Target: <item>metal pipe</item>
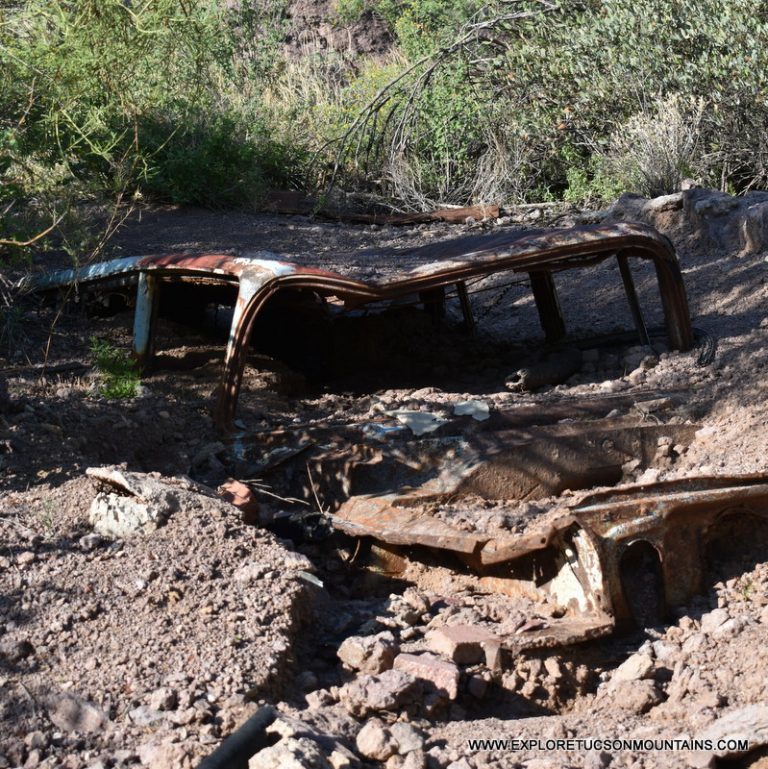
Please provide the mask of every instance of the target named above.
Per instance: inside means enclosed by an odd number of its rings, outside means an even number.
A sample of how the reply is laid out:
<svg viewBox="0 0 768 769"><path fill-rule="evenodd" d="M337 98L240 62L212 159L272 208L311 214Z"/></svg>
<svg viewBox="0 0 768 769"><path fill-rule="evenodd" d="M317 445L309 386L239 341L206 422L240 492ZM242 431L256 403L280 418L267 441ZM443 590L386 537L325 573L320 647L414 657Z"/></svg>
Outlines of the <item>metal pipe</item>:
<svg viewBox="0 0 768 769"><path fill-rule="evenodd" d="M224 740L218 748L198 765L198 769L248 769L249 759L258 751L268 746L267 727L271 725L276 717L276 711L270 704L262 707L231 735Z"/></svg>

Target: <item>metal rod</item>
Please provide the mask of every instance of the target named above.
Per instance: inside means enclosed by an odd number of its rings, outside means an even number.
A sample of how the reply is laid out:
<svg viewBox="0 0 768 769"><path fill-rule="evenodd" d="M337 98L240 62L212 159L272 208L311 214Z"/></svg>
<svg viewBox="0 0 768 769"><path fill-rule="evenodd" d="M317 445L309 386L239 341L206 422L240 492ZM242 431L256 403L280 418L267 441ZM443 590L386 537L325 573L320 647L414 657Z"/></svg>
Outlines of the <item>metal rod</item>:
<svg viewBox="0 0 768 769"><path fill-rule="evenodd" d="M650 347L651 345L650 339L639 302L631 272L626 255L620 253L616 256L623 283L627 300L640 341L643 346Z"/></svg>

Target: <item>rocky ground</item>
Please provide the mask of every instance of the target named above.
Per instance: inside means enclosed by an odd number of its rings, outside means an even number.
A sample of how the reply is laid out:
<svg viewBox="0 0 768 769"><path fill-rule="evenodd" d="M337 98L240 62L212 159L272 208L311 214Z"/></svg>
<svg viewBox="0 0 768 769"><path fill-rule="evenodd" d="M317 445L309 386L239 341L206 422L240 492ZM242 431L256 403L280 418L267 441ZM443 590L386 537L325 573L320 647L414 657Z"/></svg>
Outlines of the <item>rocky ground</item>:
<svg viewBox="0 0 768 769"><path fill-rule="evenodd" d="M356 569L355 554L325 532L312 536L284 514L304 508L271 496L277 489L253 485L257 503L246 514L214 490L231 475L251 481L247 468L232 462L207 413L220 362L221 342L211 333L165 319L159 338L160 360L135 397L116 401L102 397L88 345L94 335L120 347L129 345L131 314L97 315L24 300L3 318L0 367L10 393L0 407L0 767L192 767L262 703L278 704L271 745L251 759L251 767L386 765L388 769L501 767L714 766L761 766L768 722L764 680L768 595L768 561L760 542L725 549L706 591L659 626L560 650L525 653L502 664L479 638L461 646L454 635L490 613L512 633L531 622L546 622L553 607L490 599L436 564L405 581ZM681 260L695 324L717 348L714 360L699 366L699 354L624 346L586 348L580 370L565 382L528 393L509 391L504 380L537 349L538 321L525 287L488 280L472 298L481 334L475 339L439 337L409 317L408 335L425 334L420 367L379 337L373 354L358 339L356 367L330 356L337 377L318 386L295 368L261 353L247 371L239 417L250 430L392 421L397 410L420 410L448 418L456 403L477 398L494 410L623 394L642 400L660 391L681 393L681 401L662 419L699 425L694 440L633 477L645 482L694 475L764 472L768 443L763 378L766 357L766 245L762 239L762 195L741 199L694 191L653 201L625 197L603 214L543 206L509 210L499 221L408 228L351 226L293 217L167 210L134 213L114 241L114 254L268 250L330 268L351 260L362 265L384 252L375 269L397 270L409 247L483 229L629 218L652 223L673 238ZM130 537L101 534L92 503L110 490L84 470L107 465L156 475L167 514ZM558 282L568 326L583 334L630 327L616 270L605 265ZM561 744L470 745L468 739L545 740L737 736L741 728L759 748L745 756L724 750L587 749ZM638 269L636 279L651 325L659 321L653 276ZM483 526L515 527L503 505L476 505ZM466 507L448 505L436 514L472 530ZM182 475L208 484L201 490L171 479ZM660 417L638 405L634 415L652 421ZM36 270L57 262L51 254L39 257ZM322 508L335 502L326 494L316 502Z"/></svg>

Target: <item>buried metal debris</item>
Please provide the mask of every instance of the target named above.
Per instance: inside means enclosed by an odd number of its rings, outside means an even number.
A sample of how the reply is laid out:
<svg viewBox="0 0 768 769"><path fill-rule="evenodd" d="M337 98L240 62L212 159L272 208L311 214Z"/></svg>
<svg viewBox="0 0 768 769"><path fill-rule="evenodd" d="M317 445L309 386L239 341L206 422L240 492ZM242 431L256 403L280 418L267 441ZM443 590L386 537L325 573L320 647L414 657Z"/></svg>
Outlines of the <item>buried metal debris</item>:
<svg viewBox="0 0 768 769"><path fill-rule="evenodd" d="M349 535L375 539L377 556L385 559L391 572L423 552L450 554L462 569L471 571L480 590L546 602L560 608L547 618L500 639L502 648L510 652L569 644L609 633L617 626L662 619L670 607L685 605L691 597L705 588L708 565L726 542L745 546L745 536L768 529L768 476L702 477L623 487L595 493L572 503L563 503L522 523L515 535L505 532L464 531L432 514L439 498L454 498L471 486L471 472L438 495L426 485L404 493L350 498L333 517L333 526Z"/></svg>
<svg viewBox="0 0 768 769"><path fill-rule="evenodd" d="M626 295L641 343L648 344L648 336L627 262L629 258L650 262L655 268L669 347L679 350L691 349L693 338L686 293L677 258L669 240L651 228L640 224L619 223L526 233L506 230L492 234L472 235L430 245L400 255L403 261L417 267L395 274L380 271L374 253L364 265L354 260L336 273L317 268L318 258L300 257L290 264L271 252L261 251L251 256L174 254L163 256L130 257L30 278L20 284L19 289L39 292L77 284L92 284L104 291L136 283L134 334L134 354L143 367L153 358L158 303L162 292L182 290L192 294L194 300L180 303L182 307L205 306L207 302L234 307L224 366L213 415L221 428L232 427L249 347L257 318L269 318L269 309L277 302L293 311L332 304L347 310L413 297L438 319L444 312L447 288L454 286L461 305L466 330L476 326L467 296L467 281L507 272L527 274L542 328L549 343L564 339L566 330L553 276L556 272L595 265L609 259L617 258Z"/></svg>

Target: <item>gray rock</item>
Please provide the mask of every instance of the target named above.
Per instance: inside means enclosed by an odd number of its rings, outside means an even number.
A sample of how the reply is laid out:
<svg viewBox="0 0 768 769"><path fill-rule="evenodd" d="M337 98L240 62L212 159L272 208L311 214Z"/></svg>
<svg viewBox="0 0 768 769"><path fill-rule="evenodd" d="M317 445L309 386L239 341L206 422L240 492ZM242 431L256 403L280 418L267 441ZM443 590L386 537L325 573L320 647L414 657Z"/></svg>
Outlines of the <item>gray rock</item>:
<svg viewBox="0 0 768 769"><path fill-rule="evenodd" d="M635 681L652 677L654 666L654 661L648 654L642 653L637 653L632 655L621 664L615 671L612 678L612 682Z"/></svg>
<svg viewBox="0 0 768 769"><path fill-rule="evenodd" d="M425 740L418 730L410 724L405 722L396 722L390 729L391 735L397 745L397 752L402 755L408 754L414 751L419 751L423 750Z"/></svg>
<svg viewBox="0 0 768 769"><path fill-rule="evenodd" d="M423 688L413 675L397 670L389 670L375 676L363 675L342 687L339 693L341 702L352 715L363 717L370 713L387 711L396 712L419 699Z"/></svg>
<svg viewBox="0 0 768 769"><path fill-rule="evenodd" d="M707 634L712 633L729 619L729 614L724 608L719 608L701 616L701 631Z"/></svg>
<svg viewBox="0 0 768 769"><path fill-rule="evenodd" d="M46 747L48 743L48 741L44 733L38 730L29 733L25 736L24 741L28 748L33 749L42 749Z"/></svg>
<svg viewBox="0 0 768 769"><path fill-rule="evenodd" d="M146 705L142 705L129 711L128 715L132 722L138 726L149 726L160 721L164 720L165 717L163 713Z"/></svg>
<svg viewBox="0 0 768 769"><path fill-rule="evenodd" d="M103 536L119 538L127 538L136 534L154 531L167 520L167 510L155 507L139 502L132 498L113 493L99 492L94 499L89 512L89 519L96 533Z"/></svg>
<svg viewBox="0 0 768 769"><path fill-rule="evenodd" d="M405 757L401 769L426 769L427 765L426 753L420 749L409 752Z"/></svg>
<svg viewBox="0 0 768 769"><path fill-rule="evenodd" d="M725 747L715 754L721 758L732 758L743 755L747 752L768 744L768 705L760 704L752 704L732 710L718 719L705 729L703 733L696 736L705 739L711 739L716 745L718 740L747 740L749 744L748 750L740 750L734 745Z"/></svg>
<svg viewBox="0 0 768 769"><path fill-rule="evenodd" d="M381 720L374 718L367 721L356 737L356 747L363 756L378 761L385 761L397 751L398 746L392 735Z"/></svg>
<svg viewBox="0 0 768 769"><path fill-rule="evenodd" d="M34 648L30 642L25 639L3 638L0 642L0 659L4 660L10 663L15 664L30 656L34 653Z"/></svg>
<svg viewBox="0 0 768 769"><path fill-rule="evenodd" d="M119 467L87 468L86 475L100 483L118 491L100 491L92 503L89 516L95 531L103 536L123 538L144 532L151 532L166 522L170 516L184 505L197 503L200 495L218 501L217 497L212 490L187 478L161 478L155 474L128 472Z"/></svg>
<svg viewBox="0 0 768 769"><path fill-rule="evenodd" d="M727 620L715 629L712 633L713 639L721 639L735 636L743 629L746 623L742 617L734 617Z"/></svg>
<svg viewBox="0 0 768 769"><path fill-rule="evenodd" d="M75 731L85 733L93 733L101 731L108 721L106 714L95 704L80 698L72 694L65 694L55 698L49 703L48 714L53 724L61 730L67 732Z"/></svg>
<svg viewBox="0 0 768 769"><path fill-rule="evenodd" d="M645 713L663 700L662 692L654 681L648 680L634 680L632 681L621 681L612 686L612 691L615 704L621 709L630 713L637 714Z"/></svg>
<svg viewBox="0 0 768 769"><path fill-rule="evenodd" d="M286 737L275 744L258 752L250 758L247 769L333 769L320 745L313 740L305 737Z"/></svg>
<svg viewBox="0 0 768 769"><path fill-rule="evenodd" d="M178 695L176 691L169 687L161 687L151 693L148 699L148 704L150 708L159 711L163 711L172 710L176 708L178 704Z"/></svg>
<svg viewBox="0 0 768 769"><path fill-rule="evenodd" d="M373 636L353 636L346 638L339 648L337 654L339 658L347 667L364 673L375 674L382 672L391 668L395 657L399 649L393 634L389 630Z"/></svg>

